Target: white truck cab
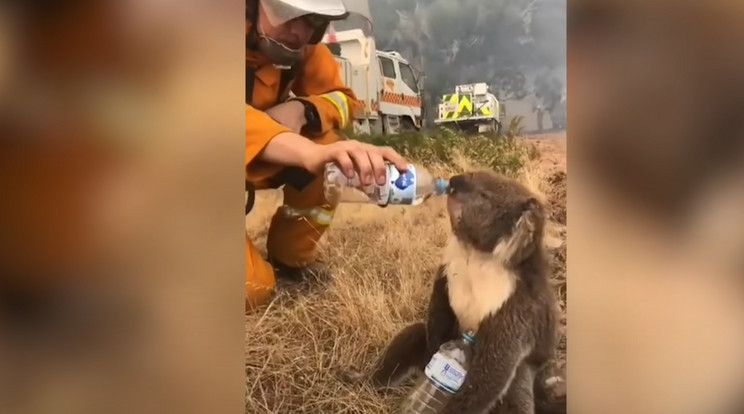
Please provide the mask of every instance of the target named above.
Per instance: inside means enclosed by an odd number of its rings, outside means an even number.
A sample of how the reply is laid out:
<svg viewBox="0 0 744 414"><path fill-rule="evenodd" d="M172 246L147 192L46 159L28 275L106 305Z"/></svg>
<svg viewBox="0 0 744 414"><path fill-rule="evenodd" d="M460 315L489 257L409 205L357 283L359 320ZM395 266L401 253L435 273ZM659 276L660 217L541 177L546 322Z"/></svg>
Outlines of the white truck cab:
<svg viewBox="0 0 744 414"><path fill-rule="evenodd" d="M409 62L396 51L382 51L377 49L372 29L371 17L357 11L357 15L341 22L334 22L322 40L325 44L338 44L340 48L340 56L336 56L343 80L354 92L362 104L362 108L355 114L354 129L357 133L376 134L395 134L403 130L412 130L422 128L422 100L419 80Z"/></svg>

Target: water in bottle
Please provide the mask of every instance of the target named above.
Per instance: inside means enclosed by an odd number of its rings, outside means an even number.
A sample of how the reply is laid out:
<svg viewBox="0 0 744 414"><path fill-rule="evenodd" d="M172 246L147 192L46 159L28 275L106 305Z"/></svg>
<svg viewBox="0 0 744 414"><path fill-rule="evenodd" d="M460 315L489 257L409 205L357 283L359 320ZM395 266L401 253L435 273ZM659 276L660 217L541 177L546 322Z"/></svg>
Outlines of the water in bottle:
<svg viewBox="0 0 744 414"><path fill-rule="evenodd" d="M444 343L431 359L425 369L424 374L400 406L399 414L439 414L447 402L461 387L466 377L472 355L472 346L475 340L473 331L469 331L462 334L461 338Z"/></svg>
<svg viewBox="0 0 744 414"><path fill-rule="evenodd" d="M350 203L373 203L382 206L390 204L415 205L419 204L433 195L441 195L446 193L448 185L448 179L433 177L431 173L422 166L409 165L407 171L401 173L392 163L386 163L386 177L384 185L379 185L374 181L368 185L362 184L357 173L351 178L346 177L341 169L333 163L328 163L325 168L324 175L324 189L326 198L329 202Z"/></svg>

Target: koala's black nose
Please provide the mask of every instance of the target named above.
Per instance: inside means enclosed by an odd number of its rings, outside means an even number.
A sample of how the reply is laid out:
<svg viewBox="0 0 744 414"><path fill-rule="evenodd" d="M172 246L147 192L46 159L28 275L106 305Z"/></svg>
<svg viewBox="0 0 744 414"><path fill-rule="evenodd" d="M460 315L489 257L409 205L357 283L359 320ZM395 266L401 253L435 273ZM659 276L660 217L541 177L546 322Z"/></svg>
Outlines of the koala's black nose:
<svg viewBox="0 0 744 414"><path fill-rule="evenodd" d="M467 187L467 175L461 174L450 178L449 182L450 192L463 192Z"/></svg>

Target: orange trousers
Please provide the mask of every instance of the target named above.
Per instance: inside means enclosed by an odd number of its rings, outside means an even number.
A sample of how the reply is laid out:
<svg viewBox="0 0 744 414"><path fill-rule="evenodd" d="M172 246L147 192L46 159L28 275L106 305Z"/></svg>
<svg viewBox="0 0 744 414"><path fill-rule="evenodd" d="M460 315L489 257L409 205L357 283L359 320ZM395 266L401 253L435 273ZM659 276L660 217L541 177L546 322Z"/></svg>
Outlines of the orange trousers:
<svg viewBox="0 0 744 414"><path fill-rule="evenodd" d="M283 188L284 203L275 212L270 222L267 240L267 253L274 259L288 266L300 267L312 263L317 257L317 244L329 226L337 205L326 201L323 190L323 177L319 175L300 191L286 184ZM275 276L272 266L264 259L246 234L246 312L268 302L274 292L275 286ZM340 137L332 131L316 141L323 145L337 141Z"/></svg>

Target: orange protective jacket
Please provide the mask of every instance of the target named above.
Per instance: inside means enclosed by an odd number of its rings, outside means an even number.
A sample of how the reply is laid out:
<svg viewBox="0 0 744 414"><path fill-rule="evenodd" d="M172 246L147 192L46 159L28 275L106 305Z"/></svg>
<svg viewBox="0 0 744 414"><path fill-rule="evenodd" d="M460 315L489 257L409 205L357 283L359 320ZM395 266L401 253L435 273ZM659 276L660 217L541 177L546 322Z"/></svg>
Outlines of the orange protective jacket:
<svg viewBox="0 0 744 414"><path fill-rule="evenodd" d="M316 137L322 137L332 130L345 128L351 121L355 107L360 105L353 91L342 82L338 63L325 44L307 45L301 64L301 70L289 87L296 97L312 103L317 110L320 120L320 131ZM271 165L255 159L272 138L281 132L290 132L291 130L275 121L263 111L279 103L277 99L280 94L279 87L281 71L268 62L259 52L246 51L246 65L256 67L253 91L252 104L246 106L246 178L258 188L265 188L267 179L278 173L284 167L279 165ZM246 32L250 29L250 25L246 24Z"/></svg>
<svg viewBox="0 0 744 414"><path fill-rule="evenodd" d="M351 121L352 115L359 104L352 90L342 82L338 64L326 45L308 45L298 71L287 87L296 97L312 104L317 111L320 129L307 138L326 145L339 139L334 130L345 128ZM283 91L279 91L282 71L271 64L259 53L247 49L245 66L254 68L253 89L250 104L246 105L246 178L257 190L275 185L271 180L285 167L264 162L256 158L274 136L291 130L275 121L263 111L278 104ZM314 259L318 242L328 223L320 223L313 219L301 220L286 217L277 210L271 220L267 237L267 251L273 258L291 266L299 266ZM248 310L267 301L275 287L275 276L271 265L263 259L246 233L246 306ZM334 205L329 205L323 194L322 177L317 177L300 191L288 186L284 187L284 203L296 209L314 211L316 207L326 206L327 210L320 210L331 215ZM247 22L246 33L251 29Z"/></svg>

